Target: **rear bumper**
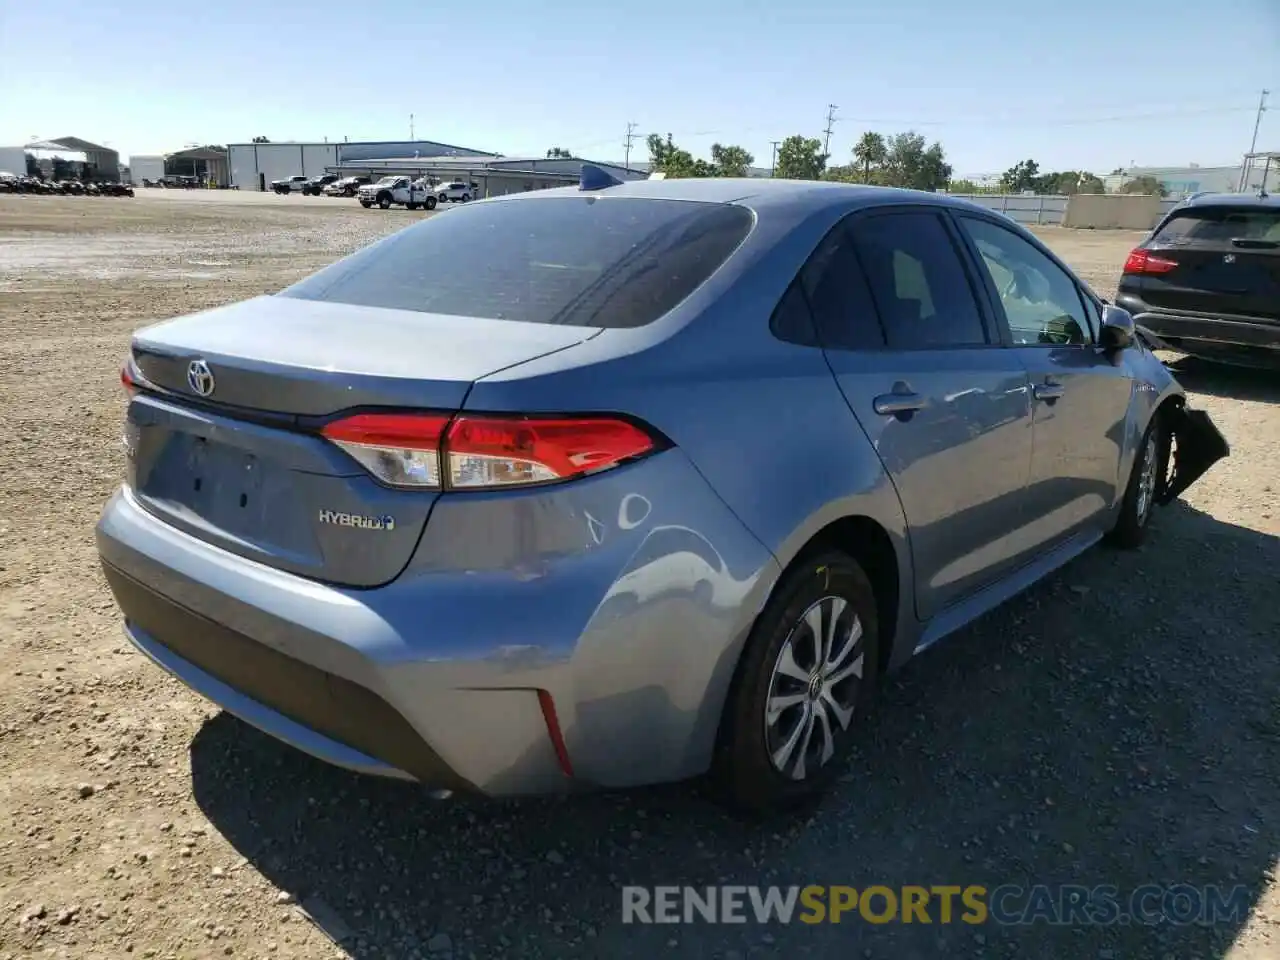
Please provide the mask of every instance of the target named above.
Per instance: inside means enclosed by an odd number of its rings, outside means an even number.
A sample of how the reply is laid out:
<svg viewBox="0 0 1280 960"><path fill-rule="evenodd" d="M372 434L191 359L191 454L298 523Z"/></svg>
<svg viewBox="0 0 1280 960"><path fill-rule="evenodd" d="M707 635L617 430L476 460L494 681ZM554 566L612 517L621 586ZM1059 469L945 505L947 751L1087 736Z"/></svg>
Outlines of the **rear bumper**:
<svg viewBox="0 0 1280 960"><path fill-rule="evenodd" d="M108 502L97 528L98 551L133 645L193 690L267 733L323 760L352 770L496 796L564 792L591 786L617 787L682 779L707 769L722 707L742 643L778 570L772 557L724 506L678 450L641 463L566 486L498 497L462 496L437 504L424 540L406 571L388 586L361 591L325 585L243 559L186 534L149 514L125 488ZM541 701L544 690L553 704L573 775L562 767Z"/></svg>
<svg viewBox="0 0 1280 960"><path fill-rule="evenodd" d="M1280 324L1244 317L1196 315L1166 312L1150 308L1136 296L1120 294L1117 298L1117 304L1134 315L1135 324L1175 349L1184 344L1201 344L1212 347L1263 350L1280 350Z"/></svg>

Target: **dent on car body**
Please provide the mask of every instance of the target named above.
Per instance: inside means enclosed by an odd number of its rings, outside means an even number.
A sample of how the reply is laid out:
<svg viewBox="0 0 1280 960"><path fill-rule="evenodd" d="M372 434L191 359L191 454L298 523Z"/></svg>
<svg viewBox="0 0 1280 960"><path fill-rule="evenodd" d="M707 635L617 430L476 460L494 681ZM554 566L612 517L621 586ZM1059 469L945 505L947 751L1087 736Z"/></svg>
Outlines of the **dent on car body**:
<svg viewBox="0 0 1280 960"><path fill-rule="evenodd" d="M1162 488L1157 496L1157 502L1164 506L1175 499L1201 477L1216 463L1229 455L1229 444L1204 411L1188 407L1184 402L1172 408L1168 414L1170 470L1166 472Z"/></svg>

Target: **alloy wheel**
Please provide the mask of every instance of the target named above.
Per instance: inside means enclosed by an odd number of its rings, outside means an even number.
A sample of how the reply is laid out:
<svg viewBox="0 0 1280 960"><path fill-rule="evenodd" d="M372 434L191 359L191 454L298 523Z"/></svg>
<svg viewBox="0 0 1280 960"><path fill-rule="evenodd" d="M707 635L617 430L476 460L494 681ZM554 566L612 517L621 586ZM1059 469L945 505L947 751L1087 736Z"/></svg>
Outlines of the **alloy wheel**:
<svg viewBox="0 0 1280 960"><path fill-rule="evenodd" d="M1144 524L1155 497L1159 461L1158 452L1158 433L1153 429L1149 433L1143 448L1138 484L1136 507L1137 518L1139 525Z"/></svg>
<svg viewBox="0 0 1280 960"><path fill-rule="evenodd" d="M766 703L765 728L766 745L775 770L792 780L802 780L834 758L836 733L846 731L852 722L864 663L863 627L853 607L840 596L825 596L811 605L794 625L779 651L770 681Z"/></svg>

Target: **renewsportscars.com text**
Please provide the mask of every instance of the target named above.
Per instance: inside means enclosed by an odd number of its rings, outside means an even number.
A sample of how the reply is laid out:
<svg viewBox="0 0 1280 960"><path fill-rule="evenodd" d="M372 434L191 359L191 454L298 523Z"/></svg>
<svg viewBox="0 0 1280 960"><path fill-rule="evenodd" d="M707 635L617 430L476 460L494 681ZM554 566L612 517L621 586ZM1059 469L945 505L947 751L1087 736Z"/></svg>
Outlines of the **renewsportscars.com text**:
<svg viewBox="0 0 1280 960"><path fill-rule="evenodd" d="M664 924L697 923L838 923L842 922L947 924L1056 925L1205 925L1242 922L1248 915L1252 898L1244 885L1232 887L1146 884L1124 892L1112 885L1085 886L1065 884L1024 886L942 885L920 886L775 886L651 887L629 886L622 888L622 918L624 923Z"/></svg>

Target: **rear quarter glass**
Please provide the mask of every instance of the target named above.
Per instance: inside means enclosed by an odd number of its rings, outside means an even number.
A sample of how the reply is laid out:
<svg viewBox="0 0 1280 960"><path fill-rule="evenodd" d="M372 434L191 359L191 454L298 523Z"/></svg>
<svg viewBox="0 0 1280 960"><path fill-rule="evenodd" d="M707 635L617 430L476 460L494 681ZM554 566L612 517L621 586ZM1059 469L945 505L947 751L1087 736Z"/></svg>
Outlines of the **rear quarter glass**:
<svg viewBox="0 0 1280 960"><path fill-rule="evenodd" d="M747 237L754 221L749 209L737 205L634 198L565 197L499 201L462 208L427 220L379 242L281 292L280 296L455 316L607 328L632 328L647 325L673 309L718 269Z"/></svg>

